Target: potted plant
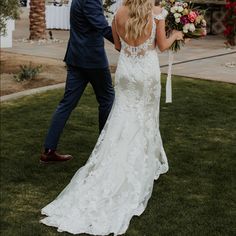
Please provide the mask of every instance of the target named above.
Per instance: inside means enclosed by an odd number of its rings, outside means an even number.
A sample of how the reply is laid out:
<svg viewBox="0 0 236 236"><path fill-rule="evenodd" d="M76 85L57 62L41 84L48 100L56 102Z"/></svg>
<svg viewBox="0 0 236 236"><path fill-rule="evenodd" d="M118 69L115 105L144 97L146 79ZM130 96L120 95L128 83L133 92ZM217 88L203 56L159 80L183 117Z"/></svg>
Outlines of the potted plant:
<svg viewBox="0 0 236 236"><path fill-rule="evenodd" d="M18 18L19 16L19 1L17 0L1 0L0 3L0 10L1 8L0 17L0 26L1 32L0 30L1 42L1 47L11 47L12 45L12 31L14 30L15 26L14 20Z"/></svg>

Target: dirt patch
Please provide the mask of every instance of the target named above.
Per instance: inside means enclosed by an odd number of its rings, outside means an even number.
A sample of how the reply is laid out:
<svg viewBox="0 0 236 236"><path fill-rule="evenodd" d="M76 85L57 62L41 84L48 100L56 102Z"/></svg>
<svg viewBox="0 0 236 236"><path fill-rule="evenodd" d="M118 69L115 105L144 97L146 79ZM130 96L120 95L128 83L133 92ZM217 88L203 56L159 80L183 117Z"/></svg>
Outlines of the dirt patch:
<svg viewBox="0 0 236 236"><path fill-rule="evenodd" d="M22 91L28 89L40 87L60 83L65 82L66 76L66 69L64 61L54 59L25 55L6 52L1 52L0 67L0 79L1 85L0 92L1 96L13 93ZM42 65L42 69L40 74L34 79L29 81L19 82L15 81L13 76L20 72L20 65L29 65L30 63L34 66Z"/></svg>

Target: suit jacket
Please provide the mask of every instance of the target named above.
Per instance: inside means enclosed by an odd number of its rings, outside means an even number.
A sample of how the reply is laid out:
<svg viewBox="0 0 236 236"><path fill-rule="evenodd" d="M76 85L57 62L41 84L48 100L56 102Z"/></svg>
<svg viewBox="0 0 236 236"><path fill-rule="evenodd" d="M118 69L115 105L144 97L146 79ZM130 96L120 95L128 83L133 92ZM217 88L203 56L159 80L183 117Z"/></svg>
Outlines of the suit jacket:
<svg viewBox="0 0 236 236"><path fill-rule="evenodd" d="M104 15L103 8L102 0L73 0L71 5L70 14L70 36L66 53L64 60L67 64L83 68L103 68L108 67L108 62L104 47L104 37L113 43L112 31Z"/></svg>

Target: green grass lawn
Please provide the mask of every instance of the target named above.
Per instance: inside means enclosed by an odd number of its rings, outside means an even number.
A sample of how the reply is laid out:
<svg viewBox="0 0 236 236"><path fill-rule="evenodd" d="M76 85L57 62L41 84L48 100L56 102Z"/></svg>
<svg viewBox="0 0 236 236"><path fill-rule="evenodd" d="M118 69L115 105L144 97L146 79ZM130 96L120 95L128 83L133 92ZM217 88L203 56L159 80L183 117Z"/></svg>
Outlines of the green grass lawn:
<svg viewBox="0 0 236 236"><path fill-rule="evenodd" d="M214 236L229 236L236 235L236 190L235 186L236 158L236 86L228 84L195 80L187 78L175 77L173 90L174 98L172 104L164 104L164 83L161 107L160 125L165 149L169 160L170 170L155 183L152 197L145 212L139 217L134 217L126 234L128 236ZM75 158L69 163L45 166L39 164L39 156L52 113L63 94L63 90L57 90L21 99L1 105L1 235L5 236L70 235L66 233L57 233L56 229L38 223L41 217L40 209L55 198L68 183L77 169L84 165L92 150L98 136L97 107L92 89L88 87L79 105L73 113L66 126L59 145L59 150L72 154Z"/></svg>

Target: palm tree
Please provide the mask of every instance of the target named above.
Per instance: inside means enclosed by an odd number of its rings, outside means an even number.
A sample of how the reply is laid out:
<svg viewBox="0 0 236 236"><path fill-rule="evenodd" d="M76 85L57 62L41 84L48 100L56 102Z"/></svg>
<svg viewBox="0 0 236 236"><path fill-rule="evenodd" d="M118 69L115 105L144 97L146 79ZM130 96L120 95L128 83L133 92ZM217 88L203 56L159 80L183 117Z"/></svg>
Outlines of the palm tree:
<svg viewBox="0 0 236 236"><path fill-rule="evenodd" d="M113 4L117 1L113 0L104 0L103 3L103 5L105 12L109 12L109 9L111 6Z"/></svg>
<svg viewBox="0 0 236 236"><path fill-rule="evenodd" d="M30 36L29 38L33 40L45 39L46 37L46 30L45 11L45 0L30 0L30 12L29 16L30 24Z"/></svg>

